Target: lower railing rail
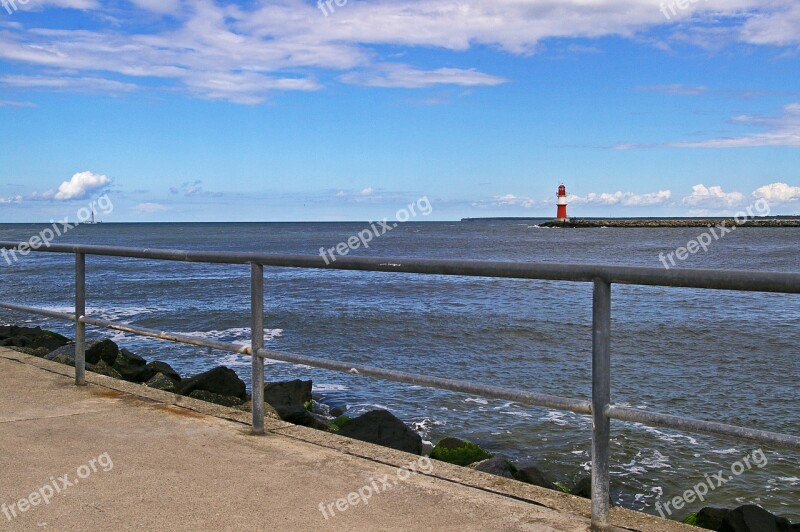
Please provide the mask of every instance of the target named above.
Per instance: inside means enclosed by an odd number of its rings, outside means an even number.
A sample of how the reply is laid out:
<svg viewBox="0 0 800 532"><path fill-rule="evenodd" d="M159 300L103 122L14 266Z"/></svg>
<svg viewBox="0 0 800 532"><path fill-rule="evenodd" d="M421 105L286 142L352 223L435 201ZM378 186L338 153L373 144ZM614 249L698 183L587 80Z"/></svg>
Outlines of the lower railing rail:
<svg viewBox="0 0 800 532"><path fill-rule="evenodd" d="M75 322L76 351L75 380L77 385L85 385L85 326L89 325L152 338L252 356L252 431L257 434L265 433L264 408L264 360L268 359L363 376L516 402L522 404L568 411L592 416L592 525L596 530L609 527L610 420L614 419L689 432L743 440L800 451L800 436L790 435L676 416L611 404L611 283L800 294L800 273L789 273L645 268L616 266L407 259L376 259L343 257L328 265L321 257L244 253L233 253L72 245L52 245L35 251L75 254L75 314L63 313L7 302L0 302L0 308L56 319ZM310 268L425 274L555 280L593 283L592 366L592 400L588 401L353 364L303 355L264 349L264 265L275 267ZM86 255L94 255L191 262L250 265L251 293L251 346L245 346L107 321L85 316ZM0 241L0 249L17 250L21 244Z"/></svg>

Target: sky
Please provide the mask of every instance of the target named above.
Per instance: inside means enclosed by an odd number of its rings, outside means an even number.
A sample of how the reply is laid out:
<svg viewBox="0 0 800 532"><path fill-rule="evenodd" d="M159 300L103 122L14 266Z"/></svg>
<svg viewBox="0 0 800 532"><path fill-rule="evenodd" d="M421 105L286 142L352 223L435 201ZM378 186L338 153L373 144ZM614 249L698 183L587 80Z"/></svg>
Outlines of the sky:
<svg viewBox="0 0 800 532"><path fill-rule="evenodd" d="M800 214L800 3L795 0L327 0L232 1L198 0L0 0L0 222L42 222L71 216L104 197L98 217L106 222L159 221L332 221L384 219L425 197L432 206L429 217L417 221L503 216L554 217L557 185L566 184L571 217L731 215L767 201L770 214Z"/></svg>

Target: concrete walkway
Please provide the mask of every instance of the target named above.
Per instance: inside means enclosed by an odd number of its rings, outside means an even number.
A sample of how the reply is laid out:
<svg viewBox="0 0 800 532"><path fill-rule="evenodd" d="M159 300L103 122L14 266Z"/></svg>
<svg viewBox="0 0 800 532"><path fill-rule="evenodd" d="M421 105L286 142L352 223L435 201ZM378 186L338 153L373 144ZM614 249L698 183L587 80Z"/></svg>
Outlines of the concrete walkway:
<svg viewBox="0 0 800 532"><path fill-rule="evenodd" d="M453 466L269 419L267 436L251 436L246 413L88 373L89 386L74 387L71 368L0 347L0 506L0 530L459 530L588 530L588 501ZM615 508L614 524L637 530L688 530L692 528Z"/></svg>

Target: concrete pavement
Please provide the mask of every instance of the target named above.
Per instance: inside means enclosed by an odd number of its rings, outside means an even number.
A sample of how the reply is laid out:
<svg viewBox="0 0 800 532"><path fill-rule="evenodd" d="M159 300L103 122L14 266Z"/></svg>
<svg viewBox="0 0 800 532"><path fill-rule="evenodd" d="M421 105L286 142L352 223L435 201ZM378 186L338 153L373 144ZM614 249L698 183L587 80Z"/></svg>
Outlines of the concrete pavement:
<svg viewBox="0 0 800 532"><path fill-rule="evenodd" d="M0 506L0 529L19 530L531 530L588 531L589 501L493 476L270 419L266 436L252 436L248 428L249 414L86 372L89 386L74 387L72 368L0 347ZM613 509L614 524L636 530L697 530L630 511Z"/></svg>

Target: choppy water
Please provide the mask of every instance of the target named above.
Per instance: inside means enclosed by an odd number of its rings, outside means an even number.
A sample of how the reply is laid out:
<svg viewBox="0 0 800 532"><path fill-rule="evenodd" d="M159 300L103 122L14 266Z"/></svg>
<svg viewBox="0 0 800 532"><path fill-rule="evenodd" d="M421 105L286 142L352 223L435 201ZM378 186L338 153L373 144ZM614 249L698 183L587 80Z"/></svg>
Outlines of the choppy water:
<svg viewBox="0 0 800 532"><path fill-rule="evenodd" d="M267 268L267 342L272 348L413 372L588 399L591 385L591 288L588 284ZM800 298L796 296L645 287L613 287L613 401L652 410L800 435L798 347L800 343ZM269 364L267 379L309 378L317 391L358 411L378 406L390 409L434 442L446 434L472 439L495 453L539 463L565 481L588 472L591 426L588 417L283 364ZM90 315L148 327L247 343L249 339L249 269L243 267L92 257L88 259L88 308ZM353 254L375 256L621 264L660 267L658 252L669 252L698 236L700 229L542 229L525 222L405 224ZM612 479L615 502L652 513L655 499L675 497L755 451L755 445L613 422ZM174 248L316 254L367 227L361 223L309 224L107 224L79 227L58 242ZM752 501L796 521L800 520L800 455L764 448L768 465L750 469L674 516L680 517L707 504L731 506ZM800 229L738 229L704 252L688 257L683 267L800 271ZM10 266L0 259L0 299L69 311L72 301L72 257L38 253ZM225 363L249 381L249 358L108 333L147 358L164 359L186 375ZM0 240L27 240L42 228L34 225L0 225ZM37 322L71 336L70 326L0 310L0 322Z"/></svg>

